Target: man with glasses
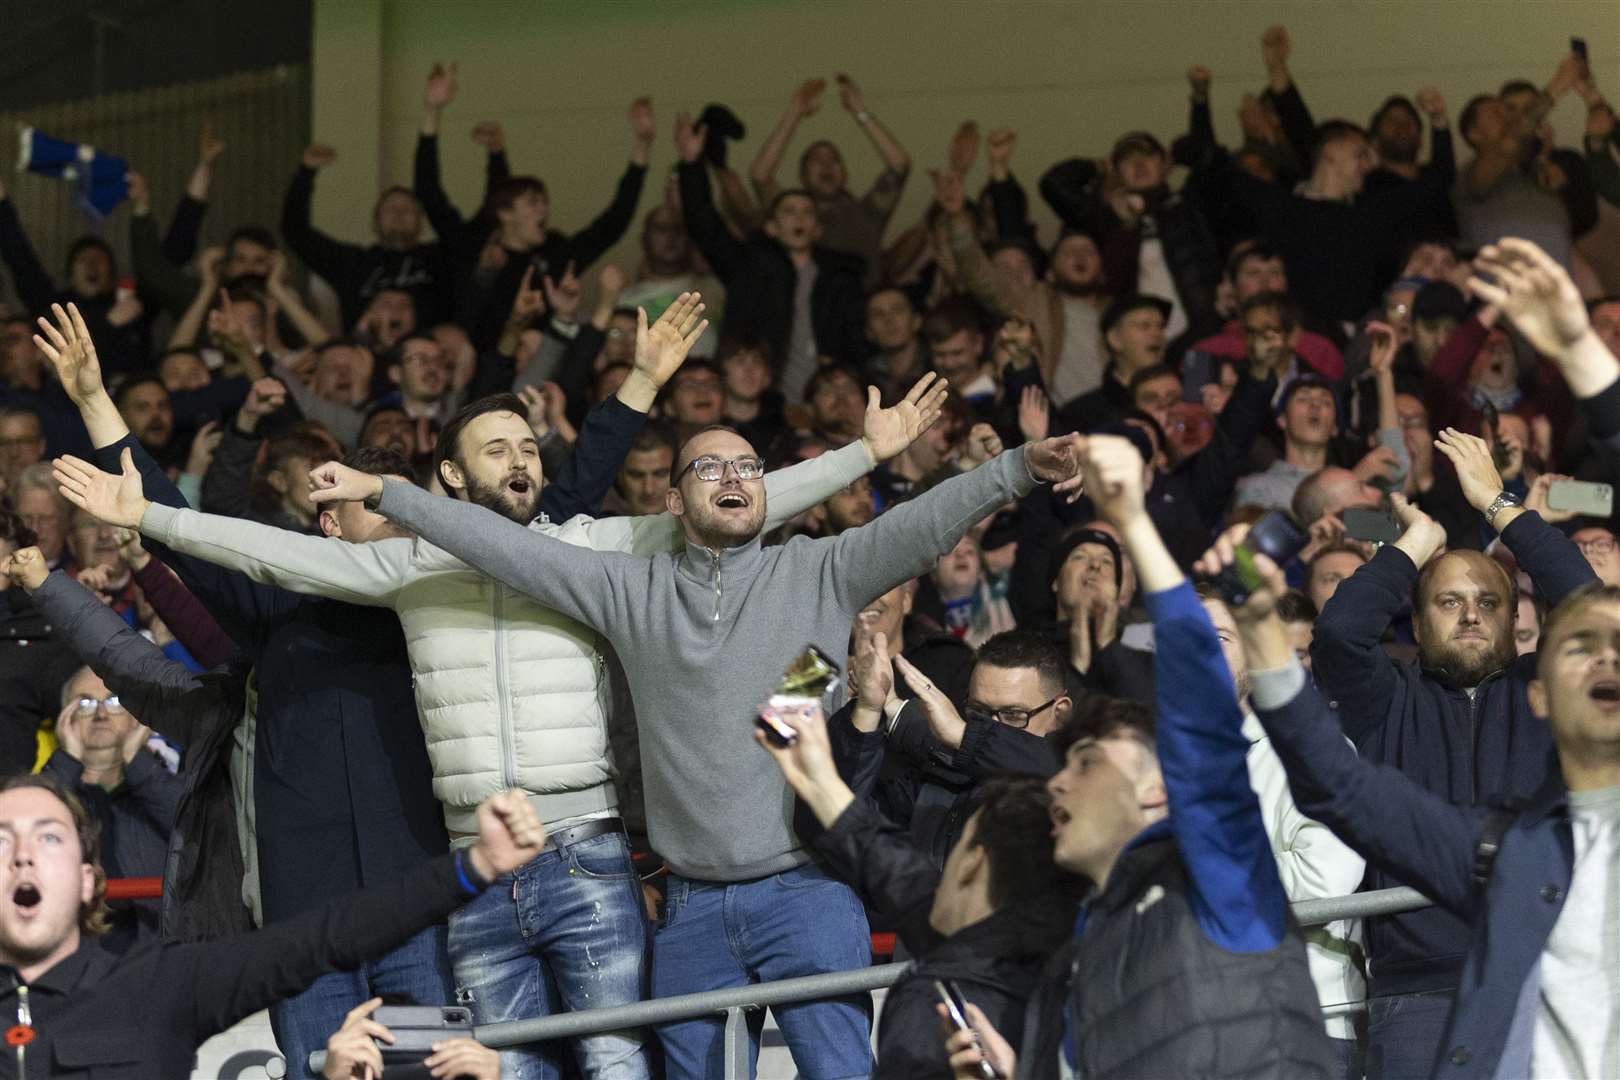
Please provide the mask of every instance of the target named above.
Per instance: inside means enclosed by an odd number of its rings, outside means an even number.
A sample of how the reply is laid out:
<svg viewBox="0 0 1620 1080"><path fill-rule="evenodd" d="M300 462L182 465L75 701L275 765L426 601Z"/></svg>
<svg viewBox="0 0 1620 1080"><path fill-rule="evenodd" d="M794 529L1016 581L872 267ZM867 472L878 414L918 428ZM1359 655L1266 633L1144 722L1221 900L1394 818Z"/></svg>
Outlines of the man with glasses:
<svg viewBox="0 0 1620 1080"><path fill-rule="evenodd" d="M412 420L424 418L441 423L448 419L454 407L451 390L449 365L438 342L425 334L408 336L395 347L388 377L398 386L398 404Z"/></svg>
<svg viewBox="0 0 1620 1080"><path fill-rule="evenodd" d="M1620 585L1620 558L1617 554L1617 541L1613 532L1602 526L1590 526L1576 531L1571 537L1599 579L1608 585Z"/></svg>
<svg viewBox="0 0 1620 1080"><path fill-rule="evenodd" d="M671 869L664 921L654 944L653 993L660 997L861 966L870 960L865 916L850 890L826 875L794 830L792 792L747 743L759 710L807 642L842 661L853 619L872 600L925 570L977 521L1043 482L1072 481L1078 468L1074 437L1029 442L835 537L762 546L767 504L761 461L751 444L727 428L702 431L681 448L667 505L684 531L684 549L650 556L581 549L503 519L479 506L423 496L331 464L317 469L317 501L362 499L431 543L443 545L501 582L599 630L616 647L636 703L651 841ZM870 1072L869 1001L853 997L781 1009L776 1018L803 1075L863 1076ZM667 1025L660 1032L670 1076L720 1076L725 1070L724 1020L709 1017ZM930 375L896 408L931 424L944 394ZM872 409L863 439L871 439L882 410Z"/></svg>
<svg viewBox="0 0 1620 1080"><path fill-rule="evenodd" d="M888 653L887 641L858 641L852 672L856 700L828 722L841 774L859 796L868 797L895 823L909 826L910 843L939 869L961 836L973 806L975 788L996 773L1010 770L1049 778L1060 764L1046 737L1066 723L1075 705L1066 685L1064 660L1056 646L1040 633L1015 630L994 635L980 649L963 699L956 701L904 656ZM917 696L904 701L893 696L898 685L890 665Z"/></svg>
<svg viewBox="0 0 1620 1080"><path fill-rule="evenodd" d="M168 859L170 831L185 788L184 780L171 773L157 757L144 749L153 732L127 709L92 669L84 666L63 685L55 729L57 746L40 772L53 776L80 799L100 825L105 842L103 865L110 877L163 876ZM158 933L161 905L157 899L145 899L114 910L114 926L122 932L116 940L127 946L137 931Z"/></svg>

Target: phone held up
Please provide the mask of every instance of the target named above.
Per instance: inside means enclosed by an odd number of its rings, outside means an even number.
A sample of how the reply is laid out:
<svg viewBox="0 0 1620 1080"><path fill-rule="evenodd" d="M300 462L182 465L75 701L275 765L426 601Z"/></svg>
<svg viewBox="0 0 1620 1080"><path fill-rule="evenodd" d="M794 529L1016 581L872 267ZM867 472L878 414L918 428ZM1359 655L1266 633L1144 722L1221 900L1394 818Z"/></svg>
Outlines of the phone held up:
<svg viewBox="0 0 1620 1080"><path fill-rule="evenodd" d="M780 718L780 712L792 709L803 709L816 704L826 704L825 700L837 687L840 674L839 665L814 645L808 645L786 669L776 692L760 710L755 725L763 732L768 743L778 748L787 748L797 742L797 732Z"/></svg>
<svg viewBox="0 0 1620 1080"><path fill-rule="evenodd" d="M973 1031L967 1019L966 1001L953 980L936 980L933 983L937 994L944 1005L951 1023L960 1031L973 1032L976 1045L978 1041L977 1033ZM1003 1080L1001 1074L986 1060L981 1060L978 1071L983 1080Z"/></svg>
<svg viewBox="0 0 1620 1080"><path fill-rule="evenodd" d="M1253 560L1256 554L1264 554L1279 567L1286 566L1306 545L1309 537L1282 511L1272 511L1256 523L1236 550L1234 561L1214 579L1214 585L1225 601L1234 608L1243 606L1261 582Z"/></svg>

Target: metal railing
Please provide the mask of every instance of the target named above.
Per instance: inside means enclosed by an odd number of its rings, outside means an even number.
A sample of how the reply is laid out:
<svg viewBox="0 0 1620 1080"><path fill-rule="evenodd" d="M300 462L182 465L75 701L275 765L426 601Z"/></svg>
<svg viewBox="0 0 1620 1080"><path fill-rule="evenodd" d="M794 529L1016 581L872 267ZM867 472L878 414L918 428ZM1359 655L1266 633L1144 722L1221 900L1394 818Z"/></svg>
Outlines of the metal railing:
<svg viewBox="0 0 1620 1080"><path fill-rule="evenodd" d="M637 1003L477 1026L472 1035L485 1046L500 1049L569 1037L652 1026L722 1014L726 1017L724 1076L747 1076L750 1042L745 1015L750 1010L890 988L910 966L906 962L755 984L743 987L653 999ZM1432 906L1430 900L1414 889L1402 887L1294 903L1291 910L1301 927L1393 914ZM1324 1007L1324 1016L1342 1015L1364 1007L1363 1001ZM324 1064L324 1051L311 1054L310 1069L319 1074Z"/></svg>

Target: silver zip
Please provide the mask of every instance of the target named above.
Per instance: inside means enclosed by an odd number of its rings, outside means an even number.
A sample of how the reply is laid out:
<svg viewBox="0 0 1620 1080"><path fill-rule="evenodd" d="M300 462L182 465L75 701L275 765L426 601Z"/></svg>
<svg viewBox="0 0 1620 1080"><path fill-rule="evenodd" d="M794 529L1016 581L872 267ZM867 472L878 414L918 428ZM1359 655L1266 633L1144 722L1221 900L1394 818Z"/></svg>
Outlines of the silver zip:
<svg viewBox="0 0 1620 1080"><path fill-rule="evenodd" d="M497 697L503 778L503 791L518 787L513 747L513 733L511 717L511 705L507 684L504 618L504 586L494 581L493 586L492 606L494 622L495 686Z"/></svg>
<svg viewBox="0 0 1620 1080"><path fill-rule="evenodd" d="M18 996L17 1018L19 1026L32 1029L31 1010L28 1000L28 986L20 983L17 988ZM16 1048L19 1080L26 1077L26 1043L20 1041Z"/></svg>
<svg viewBox="0 0 1620 1080"><path fill-rule="evenodd" d="M722 592L721 575L721 562L719 552L709 551L713 564L713 579L715 604L712 622L719 623L721 615Z"/></svg>

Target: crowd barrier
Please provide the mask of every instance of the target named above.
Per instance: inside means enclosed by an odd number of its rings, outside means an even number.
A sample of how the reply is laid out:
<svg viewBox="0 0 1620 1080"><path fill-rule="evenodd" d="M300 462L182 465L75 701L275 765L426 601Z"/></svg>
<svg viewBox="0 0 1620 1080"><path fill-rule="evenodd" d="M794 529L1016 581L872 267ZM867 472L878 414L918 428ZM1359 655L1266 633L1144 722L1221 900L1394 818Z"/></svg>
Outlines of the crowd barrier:
<svg viewBox="0 0 1620 1080"><path fill-rule="evenodd" d="M878 990L891 986L910 965L903 963L889 964L641 1002L628 1005L477 1026L473 1036L486 1046L498 1049L609 1031L652 1026L719 1014L725 1015L725 1076L747 1076L750 1044L746 1013L751 1010ZM1431 906L1431 902L1415 889L1401 887L1296 903L1291 906L1297 923L1306 926L1399 913ZM1324 1016L1340 1015L1361 1010L1365 1002L1335 1003L1324 1008ZM310 1068L318 1074L324 1065L324 1051L311 1054Z"/></svg>

